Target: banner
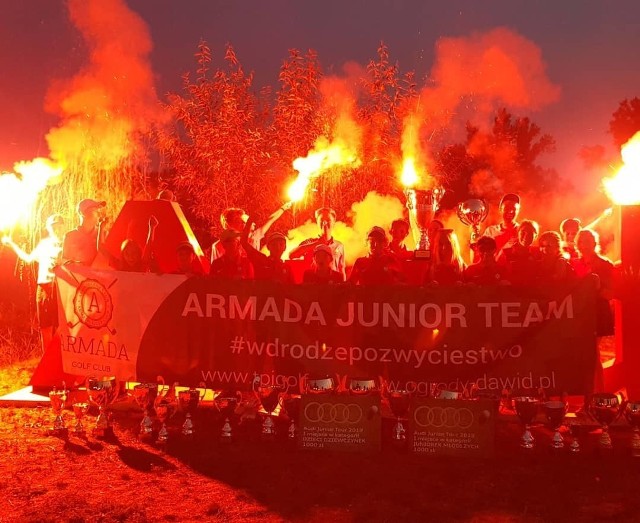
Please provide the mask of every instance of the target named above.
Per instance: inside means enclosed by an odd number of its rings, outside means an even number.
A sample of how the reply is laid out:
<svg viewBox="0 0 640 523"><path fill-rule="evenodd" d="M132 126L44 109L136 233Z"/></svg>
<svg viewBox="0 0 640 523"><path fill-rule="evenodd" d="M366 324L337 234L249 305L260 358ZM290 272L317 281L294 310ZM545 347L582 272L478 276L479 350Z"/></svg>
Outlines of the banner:
<svg viewBox="0 0 640 523"><path fill-rule="evenodd" d="M323 375L380 378L388 388L413 390L420 393L435 387L465 391L478 390L499 393L504 389L540 388L579 395L591 389L596 361L595 318L595 290L591 280L569 287L535 288L456 286L446 288L290 285L258 281L226 282L176 276L65 269L66 275L58 288L67 323L61 330L64 370L77 374L95 372L116 374L123 379L155 380L157 376L186 385L204 382L216 388L250 389L254 381L299 389L307 376Z"/></svg>
<svg viewBox="0 0 640 523"><path fill-rule="evenodd" d="M57 333L59 337L63 372L80 376L115 376L123 380L135 380L140 342L149 322L167 296L186 280L185 276L97 270L78 265L66 265L55 269L59 295L59 325Z"/></svg>

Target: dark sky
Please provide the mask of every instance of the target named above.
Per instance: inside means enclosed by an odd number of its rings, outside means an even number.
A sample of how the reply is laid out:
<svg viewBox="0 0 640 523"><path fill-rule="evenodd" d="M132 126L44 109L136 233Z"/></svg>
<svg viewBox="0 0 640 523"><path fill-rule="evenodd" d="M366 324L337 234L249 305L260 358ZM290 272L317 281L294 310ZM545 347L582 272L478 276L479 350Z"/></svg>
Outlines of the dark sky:
<svg viewBox="0 0 640 523"><path fill-rule="evenodd" d="M152 58L159 95L179 89L181 73L193 68L193 55L200 37L206 39L216 53L222 53L225 42L232 42L245 69L255 70L257 85L274 84L281 60L286 57L288 48L316 49L325 70L339 72L346 61L365 63L374 56L379 41L384 39L402 70L415 69L420 76L426 74L432 65L434 44L440 36L462 36L504 25L539 45L551 80L562 87L561 100L532 115L535 121L558 140L558 151L549 162L565 174L578 175L580 163L574 159L581 145L611 144L607 129L610 116L622 99L640 96L640 70L637 57L640 46L640 2L634 0L609 2L590 0L459 0L439 1L417 0L255 0L128 0L128 5L140 14L149 26L154 43ZM63 0L1 0L0 23L0 168L9 169L14 161L48 153L43 136L57 121L43 110L45 94L53 78L71 77L86 58L81 38L68 20Z"/></svg>

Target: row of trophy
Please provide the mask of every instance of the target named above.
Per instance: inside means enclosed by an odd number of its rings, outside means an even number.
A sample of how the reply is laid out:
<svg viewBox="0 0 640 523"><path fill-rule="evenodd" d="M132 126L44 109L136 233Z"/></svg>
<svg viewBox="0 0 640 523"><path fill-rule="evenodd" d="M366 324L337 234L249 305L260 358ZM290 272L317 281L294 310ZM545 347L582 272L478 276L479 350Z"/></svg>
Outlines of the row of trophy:
<svg viewBox="0 0 640 523"><path fill-rule="evenodd" d="M159 376L157 383L138 383L126 392L143 411L139 435L142 440L150 440L154 432L153 416L157 417L160 427L157 436L158 443L165 443L169 437L167 422L178 412L184 413L181 435L189 437L194 435L193 417L207 390L203 382L199 388L178 389L177 384L167 386ZM404 390L392 390L379 386L379 380L368 378L323 376L306 379L303 383L302 392L314 395L335 394L342 390L351 395L380 394L387 402L395 420L392 432L392 441L401 444L406 441L406 430L403 423L407 418L415 392ZM514 410L525 429L519 441L522 448L533 449L536 441L530 428L542 413L553 434L550 445L555 449L562 449L566 446L561 430L566 421L568 403L563 399L546 400L537 392L509 396L506 405ZM623 415L633 430L631 441L632 456L640 457L640 401L621 401L615 393L597 393L589 396L584 411L602 427L598 443L601 449L611 449L612 442L608 427ZM276 431L273 417L278 409L289 418L288 438L295 439L298 431L296 423L300 410L301 394L291 394L286 388L262 383L258 375L252 385L253 394L261 408L259 412L264 416L261 431L265 439L274 438ZM82 420L90 404L99 409L92 435L102 438L112 432L110 406L117 398L121 389L120 382L112 377L99 379L94 377L86 379L86 390L89 403L75 402L72 407L76 420L74 434L81 435L85 433ZM222 441L230 441L233 436L232 422L234 413L243 400L240 391L223 391L213 395L213 401L223 420L220 436ZM55 417L51 431L55 434L67 433L62 414L69 397L69 392L64 385L61 390L54 389L48 394ZM433 390L428 396L452 400L468 398L457 391ZM581 446L575 433L577 424L567 424L575 434L568 446L571 452L578 452ZM500 398L476 393L471 398L490 397L498 402Z"/></svg>
<svg viewBox="0 0 640 523"><path fill-rule="evenodd" d="M610 425L623 415L633 430L630 446L633 457L640 457L640 401L628 401L622 402L616 394L610 393L597 393L591 395L585 405L587 414L601 426L601 433L597 443L601 449L611 449L613 445L609 430ZM565 400L542 401L537 395L523 395L512 397L512 405L517 415L524 427L524 431L521 437L520 446L526 449L534 449L535 439L531 431L531 427L542 409L547 422L554 433L551 442L552 448L557 450L565 448L565 442L560 430L565 422L568 409L568 405ZM576 432L578 424L572 424L568 426L573 431L573 437L568 449L572 452L579 452L581 447Z"/></svg>

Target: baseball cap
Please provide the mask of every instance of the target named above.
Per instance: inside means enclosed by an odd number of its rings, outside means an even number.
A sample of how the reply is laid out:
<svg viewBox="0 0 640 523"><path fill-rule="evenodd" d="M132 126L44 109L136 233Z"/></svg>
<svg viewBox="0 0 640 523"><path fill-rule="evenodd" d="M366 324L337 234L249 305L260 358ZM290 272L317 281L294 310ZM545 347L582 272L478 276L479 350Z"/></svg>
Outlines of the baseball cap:
<svg viewBox="0 0 640 523"><path fill-rule="evenodd" d="M241 236L241 233L237 231L230 229L226 229L221 232L219 240L222 242L225 242Z"/></svg>
<svg viewBox="0 0 640 523"><path fill-rule="evenodd" d="M382 240L386 240L387 238L385 231L380 227L378 226L374 226L369 230L367 234L367 238L372 237L372 236L377 237Z"/></svg>
<svg viewBox="0 0 640 523"><path fill-rule="evenodd" d="M519 205L520 203L520 196L514 193L508 193L504 195L500 201L500 206L501 206L507 201L511 201Z"/></svg>
<svg viewBox="0 0 640 523"><path fill-rule="evenodd" d="M287 236L280 232L272 232L267 236L266 241L266 245L269 245L272 241L277 240L282 240L287 241Z"/></svg>
<svg viewBox="0 0 640 523"><path fill-rule="evenodd" d="M82 215L86 214L91 210L95 208L101 208L106 206L106 201L99 201L91 199L82 199L77 205L77 212Z"/></svg>
<svg viewBox="0 0 640 523"><path fill-rule="evenodd" d="M322 252L327 253L333 260L333 252L329 246L324 244L318 244L314 249L314 255L320 252Z"/></svg>
<svg viewBox="0 0 640 523"><path fill-rule="evenodd" d="M46 223L45 224L47 227L56 224L64 224L64 218L59 214L52 214L46 219Z"/></svg>

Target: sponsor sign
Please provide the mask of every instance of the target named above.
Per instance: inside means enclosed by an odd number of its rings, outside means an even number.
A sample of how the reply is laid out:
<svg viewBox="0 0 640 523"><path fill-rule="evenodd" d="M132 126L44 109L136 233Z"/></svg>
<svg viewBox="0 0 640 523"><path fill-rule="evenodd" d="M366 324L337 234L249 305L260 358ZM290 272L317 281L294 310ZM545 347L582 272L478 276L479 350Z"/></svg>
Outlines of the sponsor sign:
<svg viewBox="0 0 640 523"><path fill-rule="evenodd" d="M381 426L380 399L377 395L361 396L310 394L302 397L300 416L300 430L298 438L298 444L301 449L351 451L369 452L380 450Z"/></svg>
<svg viewBox="0 0 640 523"><path fill-rule="evenodd" d="M493 455L494 449L495 421L497 413L496 404L490 400L452 400L419 398L414 401L409 414L409 449L416 454L433 455L488 457Z"/></svg>

